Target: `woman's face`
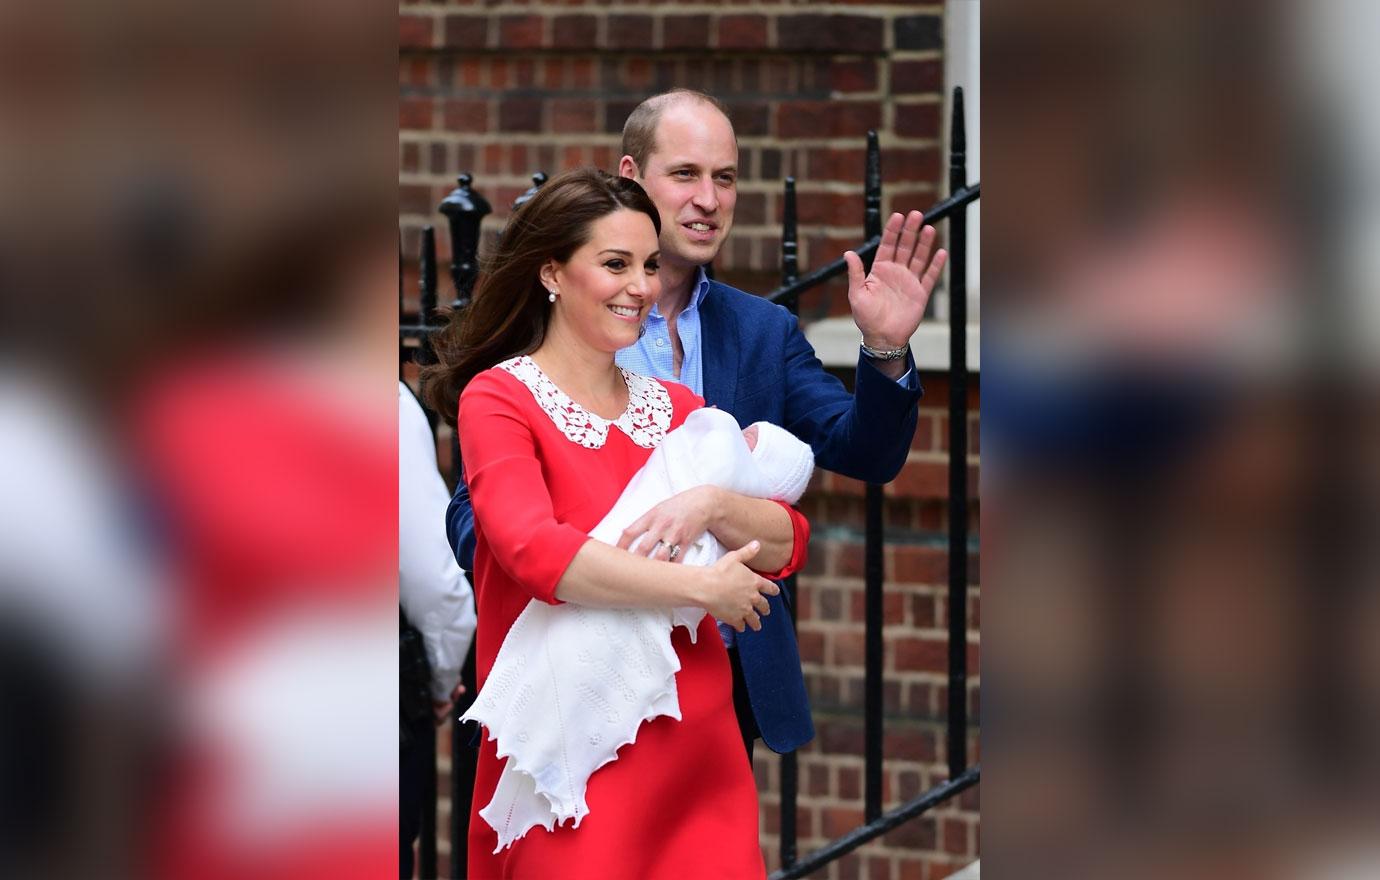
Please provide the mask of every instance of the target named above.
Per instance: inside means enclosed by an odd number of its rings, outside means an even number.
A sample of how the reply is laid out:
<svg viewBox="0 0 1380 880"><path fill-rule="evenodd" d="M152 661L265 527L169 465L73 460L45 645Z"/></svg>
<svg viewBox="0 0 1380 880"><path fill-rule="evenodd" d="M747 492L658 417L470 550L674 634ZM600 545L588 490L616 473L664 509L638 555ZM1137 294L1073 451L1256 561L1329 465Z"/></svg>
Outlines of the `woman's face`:
<svg viewBox="0 0 1380 880"><path fill-rule="evenodd" d="M621 209L594 222L588 242L574 253L565 264L550 263L542 272L543 284L558 295L552 311L551 328L553 334L569 334L600 351L615 352L636 342L641 324L661 293L661 284L657 275L658 239L651 219L641 212Z"/></svg>

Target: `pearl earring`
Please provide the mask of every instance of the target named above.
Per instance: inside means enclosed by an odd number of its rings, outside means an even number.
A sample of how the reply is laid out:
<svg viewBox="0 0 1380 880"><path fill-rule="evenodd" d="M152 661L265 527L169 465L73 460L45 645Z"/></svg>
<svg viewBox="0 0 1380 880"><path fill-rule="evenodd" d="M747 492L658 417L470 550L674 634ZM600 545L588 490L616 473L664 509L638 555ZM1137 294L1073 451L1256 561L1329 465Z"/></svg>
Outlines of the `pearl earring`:
<svg viewBox="0 0 1380 880"><path fill-rule="evenodd" d="M555 303L557 299L557 293L553 290L548 290L548 301L551 303Z"/></svg>

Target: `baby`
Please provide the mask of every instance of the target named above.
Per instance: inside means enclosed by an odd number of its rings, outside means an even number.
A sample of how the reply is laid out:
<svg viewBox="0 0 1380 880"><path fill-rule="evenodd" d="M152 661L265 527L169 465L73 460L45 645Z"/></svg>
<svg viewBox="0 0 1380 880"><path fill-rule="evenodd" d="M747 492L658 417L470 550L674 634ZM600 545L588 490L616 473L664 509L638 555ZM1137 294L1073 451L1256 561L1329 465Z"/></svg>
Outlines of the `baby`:
<svg viewBox="0 0 1380 880"><path fill-rule="evenodd" d="M686 626L693 641L705 610L697 608L655 609L613 609L532 601L515 621L473 706L462 718L479 721L498 744L498 756L508 758L492 800L479 814L498 832L498 852L539 824L549 830L571 818L577 825L589 811L583 796L589 776L635 738L641 723L663 715L681 719L675 676L681 665L670 641L674 625ZM691 413L680 427L668 433L590 536L615 545L624 529L658 503L695 486L713 485L746 495L794 504L802 496L814 467L810 447L776 425L760 421L741 431L731 414L704 407ZM682 549L682 565L711 565L727 551L708 531ZM573 707L554 720L552 706Z"/></svg>

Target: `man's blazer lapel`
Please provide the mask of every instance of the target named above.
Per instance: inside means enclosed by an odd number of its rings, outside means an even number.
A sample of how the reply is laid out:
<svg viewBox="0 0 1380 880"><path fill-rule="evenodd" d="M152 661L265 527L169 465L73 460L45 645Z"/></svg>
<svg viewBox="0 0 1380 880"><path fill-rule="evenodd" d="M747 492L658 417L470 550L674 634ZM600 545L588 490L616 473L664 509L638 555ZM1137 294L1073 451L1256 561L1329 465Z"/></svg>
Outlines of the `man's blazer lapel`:
<svg viewBox="0 0 1380 880"><path fill-rule="evenodd" d="M703 385L706 404L733 413L738 375L739 336L737 324L728 313L723 296L716 291L717 284L712 282L700 304L701 348L703 359Z"/></svg>

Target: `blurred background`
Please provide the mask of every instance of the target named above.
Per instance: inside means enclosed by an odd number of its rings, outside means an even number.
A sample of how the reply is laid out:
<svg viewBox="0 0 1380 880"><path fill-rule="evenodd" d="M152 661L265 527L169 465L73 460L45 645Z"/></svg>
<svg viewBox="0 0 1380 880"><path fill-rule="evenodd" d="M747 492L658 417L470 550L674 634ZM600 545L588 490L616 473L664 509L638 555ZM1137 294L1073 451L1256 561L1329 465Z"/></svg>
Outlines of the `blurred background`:
<svg viewBox="0 0 1380 880"><path fill-rule="evenodd" d="M1379 23L1373 3L1173 2L1131 7L1065 0L1044 4L989 3L984 18L984 516L986 601L984 865L992 877L1380 877L1375 838L1377 666L1376 460L1376 107L1368 92L1377 70L1361 38Z"/></svg>
<svg viewBox="0 0 1380 880"><path fill-rule="evenodd" d="M394 31L390 10L315 0L204 5L139 0L115 5L82 1L0 6L0 465L0 683L5 708L0 726L0 874L12 877L378 877L396 870L396 386L392 378L396 280Z"/></svg>

